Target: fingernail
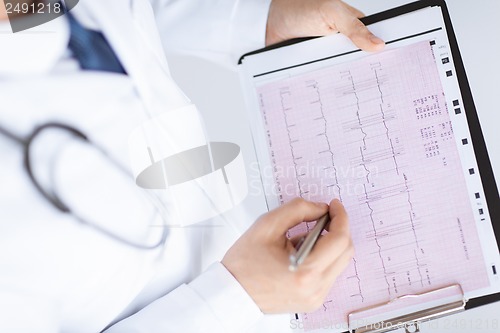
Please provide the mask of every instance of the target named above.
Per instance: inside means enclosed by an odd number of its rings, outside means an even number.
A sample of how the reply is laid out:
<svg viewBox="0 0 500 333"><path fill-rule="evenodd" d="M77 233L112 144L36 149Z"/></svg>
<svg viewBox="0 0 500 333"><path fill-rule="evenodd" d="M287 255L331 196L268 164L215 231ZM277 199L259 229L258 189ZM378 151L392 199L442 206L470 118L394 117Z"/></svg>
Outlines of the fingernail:
<svg viewBox="0 0 500 333"><path fill-rule="evenodd" d="M370 37L370 41L375 44L385 44L385 42L381 39L378 37L374 35L371 35Z"/></svg>
<svg viewBox="0 0 500 333"><path fill-rule="evenodd" d="M321 202L315 202L316 205L321 208L325 208L329 205L327 203Z"/></svg>

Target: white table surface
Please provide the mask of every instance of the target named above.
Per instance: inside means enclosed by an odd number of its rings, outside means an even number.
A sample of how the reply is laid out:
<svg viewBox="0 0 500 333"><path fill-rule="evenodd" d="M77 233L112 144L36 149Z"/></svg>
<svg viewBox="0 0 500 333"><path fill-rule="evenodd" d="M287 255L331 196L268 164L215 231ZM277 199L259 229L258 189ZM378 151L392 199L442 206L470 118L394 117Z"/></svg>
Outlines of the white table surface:
<svg viewBox="0 0 500 333"><path fill-rule="evenodd" d="M498 129L500 122L500 104L498 100L500 93L500 85L498 81L500 77L500 37L500 21L498 17L500 10L500 0L447 0L448 6L478 113L497 183L500 183L500 133ZM231 141L240 145L247 164L255 160L249 129L245 119L243 97L240 89L238 76L235 69L229 69L192 56L169 55L172 73L188 96L198 105L205 117L209 136L212 141ZM500 332L500 301L455 315L433 321L420 327L422 332ZM345 0L350 4L358 8L367 15L410 2L406 0ZM244 203L247 212L256 216L260 215L264 208L261 197L249 196ZM256 176L250 170L250 178Z"/></svg>

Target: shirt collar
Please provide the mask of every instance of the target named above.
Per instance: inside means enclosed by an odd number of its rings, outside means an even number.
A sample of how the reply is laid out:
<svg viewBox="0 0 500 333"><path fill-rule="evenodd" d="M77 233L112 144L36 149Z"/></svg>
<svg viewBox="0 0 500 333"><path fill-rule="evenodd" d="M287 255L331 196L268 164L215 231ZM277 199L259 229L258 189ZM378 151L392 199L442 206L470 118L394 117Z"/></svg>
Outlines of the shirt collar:
<svg viewBox="0 0 500 333"><path fill-rule="evenodd" d="M38 26L13 34L10 25L8 21L0 21L0 45L2 45L2 49L0 53L0 78L5 77L13 77L31 75L39 75L49 72L62 57L66 52L69 39L69 26L66 17L60 15L60 17Z"/></svg>

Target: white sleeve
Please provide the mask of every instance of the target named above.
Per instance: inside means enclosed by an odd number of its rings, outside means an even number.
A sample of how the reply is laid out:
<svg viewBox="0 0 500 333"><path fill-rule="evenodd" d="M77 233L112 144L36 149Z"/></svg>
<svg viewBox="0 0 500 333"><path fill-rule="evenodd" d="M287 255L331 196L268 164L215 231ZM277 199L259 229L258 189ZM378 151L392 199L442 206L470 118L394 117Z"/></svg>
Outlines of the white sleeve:
<svg viewBox="0 0 500 333"><path fill-rule="evenodd" d="M271 0L221 0L199 1L173 0L150 0L153 5L154 12L164 48L167 53L186 53L204 57L215 61L235 64L242 54L265 46L265 38L268 13Z"/></svg>
<svg viewBox="0 0 500 333"><path fill-rule="evenodd" d="M105 333L152 333L181 332L185 333L204 332L229 332L234 333L243 332L258 321L264 315L242 287L226 268L220 263L214 263L206 271L190 283L182 285L165 296L160 298L132 316L126 318L109 328Z"/></svg>

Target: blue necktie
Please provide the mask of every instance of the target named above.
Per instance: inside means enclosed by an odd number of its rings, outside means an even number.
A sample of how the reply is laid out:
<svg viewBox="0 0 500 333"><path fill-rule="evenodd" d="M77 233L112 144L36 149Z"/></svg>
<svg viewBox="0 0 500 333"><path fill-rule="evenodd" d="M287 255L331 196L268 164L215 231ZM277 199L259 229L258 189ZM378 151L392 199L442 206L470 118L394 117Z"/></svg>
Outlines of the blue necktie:
<svg viewBox="0 0 500 333"><path fill-rule="evenodd" d="M80 24L70 12L65 13L69 19L70 29L70 34L69 49L72 51L74 56L78 61L82 69L87 70L105 71L126 74L126 72L113 50L102 33L97 31L91 30L84 27Z"/></svg>

